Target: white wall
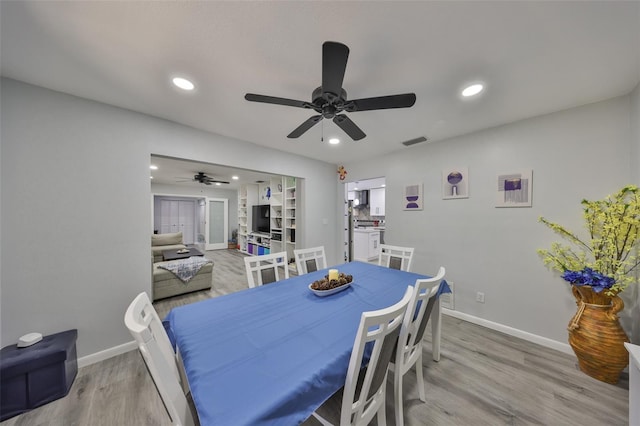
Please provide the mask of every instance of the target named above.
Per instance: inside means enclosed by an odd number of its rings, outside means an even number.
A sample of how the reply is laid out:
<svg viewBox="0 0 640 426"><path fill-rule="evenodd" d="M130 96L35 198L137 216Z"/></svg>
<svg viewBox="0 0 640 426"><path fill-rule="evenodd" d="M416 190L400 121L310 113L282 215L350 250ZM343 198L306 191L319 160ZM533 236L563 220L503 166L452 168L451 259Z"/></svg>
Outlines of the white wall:
<svg viewBox="0 0 640 426"><path fill-rule="evenodd" d="M630 101L629 96L534 118L440 142L409 147L398 153L345 165L350 182L372 176L386 176L386 243L416 247L414 271L433 275L441 264L447 268L447 279L455 283L455 309L465 314L566 344L566 326L577 308L568 286L557 274L545 269L535 249L548 247L560 239L536 220L541 215L577 231L583 230L581 198L600 199L631 181L630 148L631 132L629 123ZM533 169L533 208L494 208L497 174L524 168ZM441 200L441 175L443 167L468 166L470 198L466 199ZM424 182L425 210L407 212L402 210L402 193L404 185ZM485 304L476 303L476 291L485 293Z"/></svg>
<svg viewBox="0 0 640 426"><path fill-rule="evenodd" d="M165 195L178 195L194 197L224 198L228 199L228 211L229 231L227 239L231 239L232 230L238 229L238 208L237 203L238 201L237 190L233 190L216 188L200 188L200 185L194 185L193 187L177 185L161 184L151 183L151 193Z"/></svg>
<svg viewBox="0 0 640 426"><path fill-rule="evenodd" d="M20 335L35 330L47 334L73 328L79 329L78 356L83 357L132 341L122 322L124 311L135 295L151 288L150 242L151 212L149 173L150 155L156 154L302 177L310 195L304 199L307 216L303 230L309 244L325 244L331 263L337 258L335 234L326 230L335 228L335 166L203 132L164 120L55 92L7 79L1 79L1 236L1 346L14 343ZM322 218L328 218L328 225L322 225Z"/></svg>

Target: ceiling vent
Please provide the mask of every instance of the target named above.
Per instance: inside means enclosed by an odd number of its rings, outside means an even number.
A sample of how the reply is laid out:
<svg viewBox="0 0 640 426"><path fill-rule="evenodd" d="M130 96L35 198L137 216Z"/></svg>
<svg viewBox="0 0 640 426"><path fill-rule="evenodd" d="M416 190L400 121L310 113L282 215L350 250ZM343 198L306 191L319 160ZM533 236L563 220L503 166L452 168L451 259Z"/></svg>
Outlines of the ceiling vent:
<svg viewBox="0 0 640 426"><path fill-rule="evenodd" d="M402 142L402 144L406 146L410 146L427 141L427 138L425 137L419 137L417 138Z"/></svg>

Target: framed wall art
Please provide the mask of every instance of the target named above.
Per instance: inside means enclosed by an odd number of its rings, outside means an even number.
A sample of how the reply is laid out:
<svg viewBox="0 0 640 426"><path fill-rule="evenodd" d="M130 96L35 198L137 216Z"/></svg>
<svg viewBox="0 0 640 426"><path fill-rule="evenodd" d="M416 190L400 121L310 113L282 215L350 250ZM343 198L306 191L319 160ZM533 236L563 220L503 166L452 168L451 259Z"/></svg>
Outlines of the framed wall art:
<svg viewBox="0 0 640 426"><path fill-rule="evenodd" d="M456 168L449 168L442 171L442 199L452 199L469 198L469 184L468 169L465 167L460 167Z"/></svg>
<svg viewBox="0 0 640 426"><path fill-rule="evenodd" d="M532 207L532 169L516 172L499 174L497 180L496 207Z"/></svg>
<svg viewBox="0 0 640 426"><path fill-rule="evenodd" d="M404 192L403 203L403 209L408 211L415 210L423 210L423 183L419 183L405 186Z"/></svg>

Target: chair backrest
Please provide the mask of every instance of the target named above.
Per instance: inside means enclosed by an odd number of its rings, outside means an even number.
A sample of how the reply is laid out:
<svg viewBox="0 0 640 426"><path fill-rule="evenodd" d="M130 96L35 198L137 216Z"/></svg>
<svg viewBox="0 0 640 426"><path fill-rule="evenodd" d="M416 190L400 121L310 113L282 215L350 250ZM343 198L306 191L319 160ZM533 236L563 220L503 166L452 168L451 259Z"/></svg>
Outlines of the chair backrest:
<svg viewBox="0 0 640 426"><path fill-rule="evenodd" d="M414 248L387 245L381 243L379 256L378 265L400 270L405 271L410 271L411 263L414 251Z"/></svg>
<svg viewBox="0 0 640 426"><path fill-rule="evenodd" d="M294 255L295 257L298 275L304 274L327 268L324 246L304 249L298 249L294 250Z"/></svg>
<svg viewBox="0 0 640 426"><path fill-rule="evenodd" d="M413 361L415 358L415 352L422 350L421 344L424 334L433 306L437 299L436 295L438 291L440 283L445 275L445 267L440 267L438 273L434 277L427 279L418 279L414 286L411 299L403 323L398 345L398 349L394 363L401 366Z"/></svg>
<svg viewBox="0 0 640 426"><path fill-rule="evenodd" d="M195 424L184 390L179 369L174 351L164 328L147 294L143 292L134 299L126 311L124 318L125 324L136 341L141 354L169 415L174 425L179 426L191 426Z"/></svg>
<svg viewBox="0 0 640 426"><path fill-rule="evenodd" d="M392 306L375 311L363 312L354 343L346 378L343 395L340 425L367 425L380 409L384 410L387 371L393 352L396 347L403 319L412 294L413 290L410 285L401 300ZM364 376L361 381L362 387L358 386L359 378L363 361L370 354L368 365L362 372Z"/></svg>
<svg viewBox="0 0 640 426"><path fill-rule="evenodd" d="M289 278L289 274L287 262L287 252L279 252L265 255L244 257L248 283L250 288L270 283ZM284 271L283 277L281 278L281 271L282 267Z"/></svg>

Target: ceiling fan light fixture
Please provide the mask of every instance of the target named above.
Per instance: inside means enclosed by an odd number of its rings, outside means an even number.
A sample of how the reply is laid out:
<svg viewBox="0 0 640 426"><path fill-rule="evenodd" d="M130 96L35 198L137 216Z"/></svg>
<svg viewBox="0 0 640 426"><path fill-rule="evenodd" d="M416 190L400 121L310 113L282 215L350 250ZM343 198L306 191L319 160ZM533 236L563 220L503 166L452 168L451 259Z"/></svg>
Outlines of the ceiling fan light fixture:
<svg viewBox="0 0 640 426"><path fill-rule="evenodd" d="M462 90L461 95L464 97L469 97L474 96L478 94L483 91L484 87L483 84L479 83L475 83L466 87Z"/></svg>
<svg viewBox="0 0 640 426"><path fill-rule="evenodd" d="M194 83L187 79L182 77L174 77L172 80L173 84L177 87L181 89L186 91L190 91L194 89L195 87Z"/></svg>

